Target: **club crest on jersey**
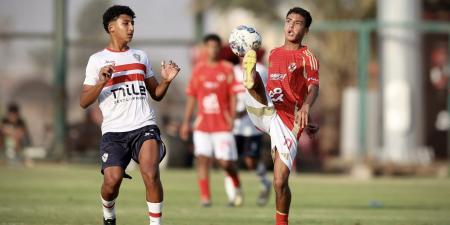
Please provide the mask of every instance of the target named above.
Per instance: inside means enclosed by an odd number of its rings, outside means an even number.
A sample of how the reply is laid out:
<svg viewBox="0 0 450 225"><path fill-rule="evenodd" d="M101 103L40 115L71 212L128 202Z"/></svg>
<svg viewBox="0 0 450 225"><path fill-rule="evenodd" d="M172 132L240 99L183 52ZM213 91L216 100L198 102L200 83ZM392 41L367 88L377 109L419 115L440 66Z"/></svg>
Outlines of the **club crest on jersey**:
<svg viewBox="0 0 450 225"><path fill-rule="evenodd" d="M135 53L134 55L133 53L133 57L138 61L142 60L141 59L141 56L140 55Z"/></svg>
<svg viewBox="0 0 450 225"><path fill-rule="evenodd" d="M102 161L106 163L106 162L108 158L108 153L104 153L102 156Z"/></svg>
<svg viewBox="0 0 450 225"><path fill-rule="evenodd" d="M292 63L288 66L288 69L291 73L294 72L297 67L296 63L294 62Z"/></svg>
<svg viewBox="0 0 450 225"><path fill-rule="evenodd" d="M217 75L217 79L216 77L217 81L221 82L225 80L226 78L225 74L221 74Z"/></svg>

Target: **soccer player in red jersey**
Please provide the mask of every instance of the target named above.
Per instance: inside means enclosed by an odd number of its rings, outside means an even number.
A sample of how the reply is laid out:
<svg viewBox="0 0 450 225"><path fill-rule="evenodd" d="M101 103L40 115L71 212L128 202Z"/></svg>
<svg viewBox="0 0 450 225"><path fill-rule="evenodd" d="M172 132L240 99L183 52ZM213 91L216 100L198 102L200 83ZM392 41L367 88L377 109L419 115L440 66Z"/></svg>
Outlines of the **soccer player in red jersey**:
<svg viewBox="0 0 450 225"><path fill-rule="evenodd" d="M238 86L234 79L233 68L231 64L223 60L219 60L219 55L221 47L221 38L213 33L204 37L203 43L208 56L207 60L197 63L193 69L191 78L187 88L187 102L180 134L181 138L187 140L189 133L189 125L194 109L196 102L198 109L196 119L193 126L193 138L198 170L198 183L200 191L201 202L204 207L209 207L211 204L211 197L209 187L209 168L214 156L218 161L220 166L224 169L226 174L225 181L225 186L229 201L230 206L240 206L243 200L240 188L240 182L235 161L237 160L237 153L236 146L232 130L235 115L236 95Z"/></svg>
<svg viewBox="0 0 450 225"><path fill-rule="evenodd" d="M317 59L306 46L302 44L303 37L307 34L312 21L310 13L304 9L296 7L289 10L286 16L284 28L285 42L283 46L273 49L269 57L269 75L266 88L255 69L256 61L256 52L252 50L246 53L243 60L244 78L243 84L247 89L246 108L252 121L257 127L270 135L271 139L272 155L274 162L274 187L276 195L276 225L287 225L291 199L291 194L288 182L290 171L297 152L297 145L301 132L305 129L309 135L313 134L317 128L311 125L309 119L310 110L318 95L319 87L319 64Z"/></svg>
<svg viewBox="0 0 450 225"><path fill-rule="evenodd" d="M103 210L103 224L108 225L116 225L115 205L122 179L127 176L125 170L131 159L140 164L140 170L146 189L146 197L149 213L150 225L160 225L162 213L163 189L160 179L159 164L165 154L165 148L162 142L159 129L156 125L156 120L154 110L149 104L149 97L157 101L162 100L171 82L177 75L180 70L178 66L171 61L167 65L163 62L161 66L161 83L155 77L148 56L144 51L131 48L127 45L132 41L134 30L134 22L135 14L129 7L116 5L107 9L103 16L103 23L105 31L109 34L109 42L108 47L92 55L89 59L86 69L86 74L80 99L80 106L86 108L92 104L98 99L103 118L102 127L102 137L100 146L101 172L105 175L101 189L101 195Z"/></svg>

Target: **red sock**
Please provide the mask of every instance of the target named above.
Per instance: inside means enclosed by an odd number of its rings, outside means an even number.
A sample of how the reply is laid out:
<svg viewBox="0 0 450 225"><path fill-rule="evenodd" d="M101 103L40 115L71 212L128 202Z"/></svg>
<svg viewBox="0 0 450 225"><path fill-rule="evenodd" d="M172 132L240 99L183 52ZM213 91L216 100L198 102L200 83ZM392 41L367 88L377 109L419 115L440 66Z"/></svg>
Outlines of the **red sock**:
<svg viewBox="0 0 450 225"><path fill-rule="evenodd" d="M288 214L281 213L277 211L276 214L276 225L288 225Z"/></svg>
<svg viewBox="0 0 450 225"><path fill-rule="evenodd" d="M238 175L237 174L233 175L228 174L228 176L232 179L233 185L235 188L240 188L240 180Z"/></svg>
<svg viewBox="0 0 450 225"><path fill-rule="evenodd" d="M210 196L209 181L208 179L199 179L198 182L199 187L200 191L200 196L202 201L210 201Z"/></svg>

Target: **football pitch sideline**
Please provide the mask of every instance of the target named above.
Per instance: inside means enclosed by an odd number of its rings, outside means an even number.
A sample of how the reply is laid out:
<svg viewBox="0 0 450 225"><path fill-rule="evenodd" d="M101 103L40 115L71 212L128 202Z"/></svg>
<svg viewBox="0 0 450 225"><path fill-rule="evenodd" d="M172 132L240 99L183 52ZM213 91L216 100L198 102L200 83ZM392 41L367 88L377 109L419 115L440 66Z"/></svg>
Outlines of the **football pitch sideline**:
<svg viewBox="0 0 450 225"><path fill-rule="evenodd" d="M368 181L359 181L346 177L338 176L306 175L292 176L290 184L293 196L290 217L290 225L410 225L450 225L450 179L418 178L381 178ZM70 224L77 225L102 223L102 213L99 194L102 177L96 166L61 165L38 165L34 168L22 168L0 167L0 224L9 225L59 225ZM245 195L244 207L237 208L227 208L222 173L218 171L212 171L212 184L213 208L200 208L195 170L163 170L162 176L165 192L163 215L165 225L274 225L274 213L273 192L269 204L265 207L257 207L256 200L259 190L259 182L252 173L243 172L241 176ZM133 180L124 180L117 204L118 224L131 225L141 225L148 224L147 211L143 185L138 171L132 171Z"/></svg>

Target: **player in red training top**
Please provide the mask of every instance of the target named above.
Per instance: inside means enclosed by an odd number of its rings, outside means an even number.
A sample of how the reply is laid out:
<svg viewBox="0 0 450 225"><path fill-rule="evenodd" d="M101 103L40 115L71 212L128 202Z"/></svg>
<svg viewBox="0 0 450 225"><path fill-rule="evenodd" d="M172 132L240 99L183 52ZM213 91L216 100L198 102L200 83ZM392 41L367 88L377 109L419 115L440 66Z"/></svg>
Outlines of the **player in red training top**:
<svg viewBox="0 0 450 225"><path fill-rule="evenodd" d="M271 51L269 58L269 75L266 88L255 69L256 61L256 53L252 50L246 53L243 61L244 77L243 85L247 88L246 107L252 121L257 127L270 135L271 139L272 156L274 161L274 185L276 196L276 225L287 225L291 196L288 180L291 168L297 152L297 143L301 133L305 127L308 134L312 134L316 131L316 127L311 125L308 120L310 109L318 95L319 85L319 79L318 75L319 65L318 61L306 46L302 44L303 38L307 33L312 21L310 13L302 8L296 7L289 10L286 16L284 28L285 41L284 45Z"/></svg>
<svg viewBox="0 0 450 225"><path fill-rule="evenodd" d="M230 206L240 206L243 200L240 188L240 183L235 162L237 159L237 150L232 130L235 113L237 86L234 77L232 64L218 59L221 47L221 38L213 33L204 37L203 43L207 51L208 58L195 66L187 90L187 103L182 126L180 132L181 139L187 140L189 132L189 125L193 112L195 104L197 101L198 112L193 127L194 132L193 137L195 153L197 160L198 174L201 202L203 206L207 207L211 205L211 199L209 187L209 168L213 156L217 159L220 165L226 171L225 184L226 191L229 200Z"/></svg>

